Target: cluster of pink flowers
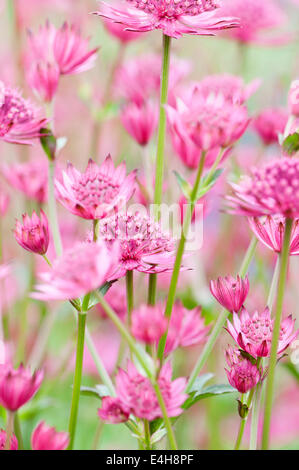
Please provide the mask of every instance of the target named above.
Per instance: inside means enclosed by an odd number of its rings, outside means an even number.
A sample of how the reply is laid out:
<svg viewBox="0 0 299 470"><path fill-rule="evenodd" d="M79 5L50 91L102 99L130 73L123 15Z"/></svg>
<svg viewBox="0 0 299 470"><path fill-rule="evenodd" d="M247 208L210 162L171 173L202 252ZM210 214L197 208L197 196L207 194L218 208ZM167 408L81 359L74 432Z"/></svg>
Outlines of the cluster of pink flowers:
<svg viewBox="0 0 299 470"><path fill-rule="evenodd" d="M103 399L102 407L99 411L100 418L111 423L117 423L126 421L131 413L135 416L142 419L147 419L151 421L162 416L162 412L153 387L149 379L140 374L132 363L128 361L127 371L120 369L116 378L116 386L117 398L109 397ZM158 383L164 400L168 415L171 417L179 416L182 412L181 406L188 396L184 392L186 381L184 378L179 378L172 381L172 369L170 363L166 362L163 366L159 374Z"/></svg>

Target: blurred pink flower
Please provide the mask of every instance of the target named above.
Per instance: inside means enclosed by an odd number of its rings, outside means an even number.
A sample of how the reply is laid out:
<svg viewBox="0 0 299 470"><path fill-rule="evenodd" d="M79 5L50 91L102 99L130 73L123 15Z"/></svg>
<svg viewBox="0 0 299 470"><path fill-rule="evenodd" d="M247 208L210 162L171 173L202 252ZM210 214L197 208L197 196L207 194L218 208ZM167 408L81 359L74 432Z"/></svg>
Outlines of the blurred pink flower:
<svg viewBox="0 0 299 470"><path fill-rule="evenodd" d="M278 142L279 134L283 134L288 120L288 114L286 110L278 108L271 108L263 110L254 120L253 125L254 129L262 140L265 145L270 145Z"/></svg>
<svg viewBox="0 0 299 470"><path fill-rule="evenodd" d="M247 275L244 279L239 276L238 275L236 279L231 276L224 277L218 277L217 281L210 280L210 289L212 294L220 304L230 312L238 312L243 305L245 301L249 291L249 281Z"/></svg>
<svg viewBox="0 0 299 470"><path fill-rule="evenodd" d="M142 34L140 33L133 32L126 30L125 26L122 25L114 22L105 18L104 17L103 22L105 27L108 32L114 37L124 44L126 44L132 41L139 39Z"/></svg>
<svg viewBox="0 0 299 470"><path fill-rule="evenodd" d="M164 315L164 310L161 305L157 305L153 306L144 304L139 307L133 311L132 316L132 324L131 331L133 336L137 339L143 342L148 344L152 344L160 340L160 339L165 332L169 323Z"/></svg>
<svg viewBox="0 0 299 470"><path fill-rule="evenodd" d="M120 251L118 265L115 271L111 275L110 280L117 279L125 275L127 271L134 270L147 273L155 273L172 270L175 256L175 244L173 239L166 233L162 232L160 225L152 220L149 216L137 212L136 214L124 213L118 213L101 221L99 229L99 237L106 241L108 248L117 240L120 244Z"/></svg>
<svg viewBox="0 0 299 470"><path fill-rule="evenodd" d="M155 29L161 29L165 35L178 38L184 34L207 35L214 35L218 31L224 29L239 26L235 18L214 15L218 7L218 3L213 0L189 0L186 4L186 0L146 0L126 0L126 4L118 0L110 4L103 1L99 1L99 10L95 14L124 25L130 31L142 32L151 31Z"/></svg>
<svg viewBox="0 0 299 470"><path fill-rule="evenodd" d="M288 96L288 106L290 114L291 114L296 117L299 118L299 80L294 80L291 84Z"/></svg>
<svg viewBox="0 0 299 470"><path fill-rule="evenodd" d="M115 424L126 422L129 418L129 414L130 414L129 410L122 402L119 398L106 396L102 398L102 407L98 410L98 414L100 418L104 421Z"/></svg>
<svg viewBox="0 0 299 470"><path fill-rule="evenodd" d="M249 224L252 230L258 239L266 246L277 253L280 253L282 249L284 233L285 231L285 218L280 216L267 216L265 220L261 220L260 218L256 217L249 217ZM299 255L299 219L295 219L293 223L291 236L290 249L289 255Z"/></svg>
<svg viewBox="0 0 299 470"><path fill-rule="evenodd" d="M7 434L5 430L1 429L0 430L0 450L4 450L7 439ZM17 450L18 448L18 442L16 436L13 434L10 440L10 450Z"/></svg>
<svg viewBox="0 0 299 470"><path fill-rule="evenodd" d="M169 354L178 347L187 347L200 344L205 341L209 328L205 326L205 321L201 314L201 308L199 307L192 310L185 309L180 302L176 302L174 306L170 321L165 349L165 354Z"/></svg>
<svg viewBox="0 0 299 470"><path fill-rule="evenodd" d="M117 396L123 405L127 407L136 417L152 421L157 418L162 417L162 413L153 387L149 379L140 374L135 367L132 362L128 362L127 372L120 368L116 380L116 388ZM186 384L186 378L179 378L173 381L171 380L172 370L170 363L166 362L163 366L159 374L158 381L162 395L164 399L167 411L169 417L179 416L182 412L181 406L188 396L184 391Z"/></svg>
<svg viewBox="0 0 299 470"><path fill-rule="evenodd" d="M27 369L21 364L18 369L13 369L11 365L5 363L2 367L0 364L0 404L8 410L15 411L19 409L33 397L39 388L43 379L43 371L37 371L32 375L30 369Z"/></svg>
<svg viewBox="0 0 299 470"><path fill-rule="evenodd" d="M233 315L233 325L228 319L227 324L227 330L239 346L242 349L255 358L260 357L267 357L270 355L273 326L274 321L271 317L269 309L267 308L260 314L256 311L251 317L246 309L242 308L240 316L234 312ZM280 335L278 347L278 354L281 355L299 334L299 330L294 332L294 326L295 322L290 315L281 322Z"/></svg>
<svg viewBox="0 0 299 470"><path fill-rule="evenodd" d="M285 23L287 18L285 12L278 6L277 2L270 0L252 0L248 1L238 0L226 0L223 4L223 8L220 12L221 15L232 16L236 16L240 23L240 27L227 32L230 37L243 43L254 43L267 45L284 44L288 39L287 35L268 37L264 34L269 30L281 26Z"/></svg>
<svg viewBox="0 0 299 470"><path fill-rule="evenodd" d="M106 294L105 299L116 313L117 313L122 320L124 320L127 314L126 297L126 291L125 287L122 283L118 282L118 283L113 284ZM99 303L96 306L97 311L105 318L108 317Z"/></svg>
<svg viewBox="0 0 299 470"><path fill-rule="evenodd" d="M23 224L16 220L16 226L14 232L15 237L18 244L28 251L42 255L46 254L49 244L49 230L48 221L45 214L41 209L40 214L40 219L37 215L35 211L33 211L31 219L28 214L23 214Z"/></svg>
<svg viewBox="0 0 299 470"><path fill-rule="evenodd" d="M2 189L4 188L0 188L0 216L3 217L6 215L9 205L10 199L9 195Z"/></svg>
<svg viewBox="0 0 299 470"><path fill-rule="evenodd" d="M200 155L202 151L207 151L219 148L226 148L232 146L244 133L249 123L249 119L246 107L225 99L224 95L220 93L216 95L212 93L206 97L197 85L193 85L183 98L178 98L175 107L167 105L167 113L170 126L173 145L176 151L185 163L190 167L190 162L199 161ZM194 152L198 156L194 159Z"/></svg>
<svg viewBox="0 0 299 470"><path fill-rule="evenodd" d="M158 105L149 101L141 105L138 105L133 102L126 105L123 109L121 113L121 120L123 125L126 130L133 138L139 145L144 146L148 144L152 137L157 127L158 121Z"/></svg>
<svg viewBox="0 0 299 470"><path fill-rule="evenodd" d="M44 203L47 201L48 189L48 163L46 158L36 158L24 163L17 163L12 165L2 164L1 170L3 175L9 184L14 188L22 192L27 198L36 200L39 203Z"/></svg>
<svg viewBox="0 0 299 470"><path fill-rule="evenodd" d="M67 448L69 441L69 437L68 433L64 432L57 432L55 428L49 426L42 420L35 429L32 434L31 438L32 450L64 450Z"/></svg>
<svg viewBox="0 0 299 470"><path fill-rule="evenodd" d="M20 287L15 274L12 264L4 263L6 264L0 264L0 315L4 311L12 307L16 300L21 297L24 293L22 288Z"/></svg>
<svg viewBox="0 0 299 470"><path fill-rule="evenodd" d="M233 350L233 348L229 346L226 352L226 357L228 365L230 368L230 370L225 369L227 374L228 380L231 386L237 389L241 393L246 393L258 384L262 378L262 374L256 364L254 364L248 359L242 356L241 352L237 349Z"/></svg>
<svg viewBox="0 0 299 470"><path fill-rule="evenodd" d="M86 219L101 219L107 216L115 209L119 209L125 205L131 197L135 189L135 181L136 171L132 172L126 177L126 165L124 161L119 167L114 167L110 154L99 167L91 158L84 173L80 173L70 162L68 165L67 170L62 173L62 181L56 178L57 199L72 213Z"/></svg>
<svg viewBox="0 0 299 470"><path fill-rule="evenodd" d="M43 283L36 286L37 291L30 295L34 298L46 301L49 300L67 300L76 298L86 294L98 288L105 283L115 269L118 258L118 247L116 243L108 250L105 243L100 241L97 243L78 243L71 248L65 251L61 258L55 260L52 270L39 274Z"/></svg>
<svg viewBox="0 0 299 470"><path fill-rule="evenodd" d="M26 60L26 70L28 83L39 95L45 101L51 101L55 95L58 85L60 75L65 75L81 73L93 67L97 55L98 47L90 50L88 44L89 40L82 37L80 31L73 25L69 26L66 22L58 29L47 20L45 26L41 26L36 34L29 32L29 45Z"/></svg>
<svg viewBox="0 0 299 470"><path fill-rule="evenodd" d="M287 217L295 218L299 216L299 160L288 157L274 159L260 168L253 168L251 177L247 176L238 184L231 184L234 195L226 197L230 205L229 212L236 214L256 216L272 215L281 214Z"/></svg>
<svg viewBox="0 0 299 470"><path fill-rule="evenodd" d="M18 90L5 86L3 82L0 82L0 140L4 140L6 142L20 144L32 144L32 140L41 136L40 131L46 124L46 119L41 116L40 111L27 100L23 98Z"/></svg>

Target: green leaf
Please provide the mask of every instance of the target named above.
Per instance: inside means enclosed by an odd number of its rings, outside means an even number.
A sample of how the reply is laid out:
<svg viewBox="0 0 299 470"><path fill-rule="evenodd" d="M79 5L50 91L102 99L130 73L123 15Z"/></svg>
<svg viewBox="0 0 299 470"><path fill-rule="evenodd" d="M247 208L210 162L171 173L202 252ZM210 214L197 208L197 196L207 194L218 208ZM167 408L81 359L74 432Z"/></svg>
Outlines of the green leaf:
<svg viewBox="0 0 299 470"><path fill-rule="evenodd" d="M52 134L51 130L44 128L43 128L39 131L42 135L42 137L40 137L40 141L43 149L48 158L52 161L55 160L56 153L57 143L55 136Z"/></svg>
<svg viewBox="0 0 299 470"><path fill-rule="evenodd" d="M174 171L177 181L183 193L187 200L190 200L192 189L192 187L189 182L182 177L178 172Z"/></svg>
<svg viewBox="0 0 299 470"><path fill-rule="evenodd" d="M206 384L208 382L213 378L214 374L212 373L206 373L197 377L194 383L191 388L189 393L197 393L201 392L203 388Z"/></svg>
<svg viewBox="0 0 299 470"><path fill-rule="evenodd" d="M160 429L153 434L152 433L151 440L151 444L154 444L160 441L167 433L166 429L164 427Z"/></svg>
<svg viewBox="0 0 299 470"><path fill-rule="evenodd" d="M81 386L80 390L80 394L84 396L87 396L96 398L101 399L106 396L111 396L111 394L109 390L105 385L99 385L101 384L97 385L94 388L92 387Z"/></svg>
<svg viewBox="0 0 299 470"><path fill-rule="evenodd" d="M99 293L104 296L105 296L108 291L111 287L113 285L114 281L112 282L107 282L98 289ZM99 301L97 297L92 293L91 294L89 302L88 309L89 310L93 307L99 303Z"/></svg>
<svg viewBox="0 0 299 470"><path fill-rule="evenodd" d="M194 393L186 400L182 407L182 408L187 409L194 405L197 402L203 399L212 397L225 394L236 392L236 388L235 390L231 385L226 384L222 384L220 385L213 385L206 388L201 391Z"/></svg>
<svg viewBox="0 0 299 470"><path fill-rule="evenodd" d="M289 155L290 156L294 155L295 153L299 151L299 133L297 132L295 132L287 137L283 142L282 147L283 147L283 151Z"/></svg>
<svg viewBox="0 0 299 470"><path fill-rule="evenodd" d="M217 169L211 176L207 175L203 180L199 188L196 198L197 201L203 197L206 193L210 191L217 181L223 172L223 169Z"/></svg>

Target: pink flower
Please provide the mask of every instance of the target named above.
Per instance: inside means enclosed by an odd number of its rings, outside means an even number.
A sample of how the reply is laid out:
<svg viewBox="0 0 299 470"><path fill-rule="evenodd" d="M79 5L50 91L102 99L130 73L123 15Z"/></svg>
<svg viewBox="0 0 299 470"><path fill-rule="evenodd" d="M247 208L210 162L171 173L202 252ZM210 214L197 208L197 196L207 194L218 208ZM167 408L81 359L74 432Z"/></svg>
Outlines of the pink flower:
<svg viewBox="0 0 299 470"><path fill-rule="evenodd" d="M187 310L180 302L176 302L174 306L169 326L165 350L165 354L169 354L178 347L187 347L203 343L205 341L209 328L205 326L204 318L201 315L201 308L199 307L192 310Z"/></svg>
<svg viewBox="0 0 299 470"><path fill-rule="evenodd" d="M255 358L260 357L267 357L270 355L273 326L273 322L269 309L267 308L260 314L256 311L251 317L244 307L243 307L240 316L234 312L233 315L233 325L228 319L227 324L227 330L239 346L242 349ZM290 315L282 321L281 325L278 349L278 354L281 355L299 334L299 330L294 332L294 328L295 320L292 320L292 316Z"/></svg>
<svg viewBox="0 0 299 470"><path fill-rule="evenodd" d="M157 273L172 270L174 261L175 251L175 243L167 233L163 233L159 224L154 222L149 216L137 212L136 214L124 213L119 213L102 220L99 227L99 236L106 241L108 248L115 240L119 241L120 247L120 251L118 265L116 270L112 275L110 280L117 279L125 275L127 271L134 270L149 273Z"/></svg>
<svg viewBox="0 0 299 470"><path fill-rule="evenodd" d="M98 414L100 418L104 421L115 424L126 422L129 418L129 414L130 414L128 409L122 402L119 398L111 397L102 397L102 408L98 410Z"/></svg>
<svg viewBox="0 0 299 470"><path fill-rule="evenodd" d="M283 10L272 0L252 0L248 1L238 0L226 0L223 4L222 15L235 16L239 19L240 27L230 31L228 33L232 38L244 43L250 43L267 44L271 45L284 42L286 38L268 38L264 36L264 33L273 28L281 26L286 20L286 16Z"/></svg>
<svg viewBox="0 0 299 470"><path fill-rule="evenodd" d="M108 32L117 39L124 44L126 44L132 41L139 39L141 35L141 33L131 32L132 31L127 31L123 25L116 23L110 20L104 18L104 25Z"/></svg>
<svg viewBox="0 0 299 470"><path fill-rule="evenodd" d="M67 300L76 298L86 294L98 288L106 282L112 271L114 271L118 258L118 248L116 244L108 251L105 243L100 241L97 243L78 243L73 247L65 251L63 255L54 262L52 271L41 273L40 277L44 283L36 286L37 292L33 293L31 297L43 300Z"/></svg>
<svg viewBox="0 0 299 470"><path fill-rule="evenodd" d="M164 311L160 305L153 306L147 305L141 305L138 309L134 310L132 314L132 328L131 330L134 337L143 342L148 344L152 344L158 341L166 331L168 325L168 321L164 315Z"/></svg>
<svg viewBox="0 0 299 470"><path fill-rule="evenodd" d="M110 154L99 167L91 158L84 173L80 173L73 165L69 163L66 171L63 172L61 182L56 178L57 198L70 212L85 219L101 219L107 216L115 209L119 209L125 205L131 197L135 189L135 181L136 171L132 172L126 177L126 167L125 162L115 168Z"/></svg>
<svg viewBox="0 0 299 470"><path fill-rule="evenodd" d="M99 3L99 11L94 13L98 15L124 25L130 31L142 32L151 31L155 29L161 29L165 35L178 38L185 34L208 35L213 35L219 30L238 26L236 18L216 16L215 12L218 7L217 3L213 0L189 0L186 4L186 0L146 0L126 0L127 4L119 1L111 4L101 1Z"/></svg>
<svg viewBox="0 0 299 470"><path fill-rule="evenodd" d="M212 294L220 304L230 312L238 312L243 305L248 294L249 290L249 281L247 276L243 279L238 275L236 279L231 276L224 277L218 277L217 281L210 280L210 289Z"/></svg>
<svg viewBox="0 0 299 470"><path fill-rule="evenodd" d="M299 118L299 80L294 80L291 84L288 97L288 106L290 114L294 116Z"/></svg>
<svg viewBox="0 0 299 470"><path fill-rule="evenodd" d="M32 449L35 450L64 450L67 448L69 441L69 437L68 433L64 432L57 432L55 428L49 426L43 421L38 424L38 425L33 432L31 439Z"/></svg>
<svg viewBox="0 0 299 470"><path fill-rule="evenodd" d="M228 370L226 369L228 380L231 386L235 388L241 393L246 393L254 387L261 381L261 373L258 367L254 364L248 359L242 356L241 352L238 349L234 350L230 347L226 350L226 357L228 365L232 369Z"/></svg>
<svg viewBox="0 0 299 470"><path fill-rule="evenodd" d="M47 251L49 243L49 232L48 221L45 214L41 209L40 214L40 219L37 215L35 211L33 211L31 219L28 214L23 214L23 225L18 220L16 223L16 227L14 233L16 239L20 246L22 246L25 250L42 255L44 255Z"/></svg>
<svg viewBox="0 0 299 470"><path fill-rule="evenodd" d="M127 372L122 369L120 369L116 378L116 386L117 396L125 407L126 406L136 417L152 421L157 418L162 417L162 413L153 387L149 379L140 374L135 367L132 362L128 362ZM179 416L182 412L181 406L188 396L184 391L186 384L186 378L179 378L173 381L171 380L172 370L170 363L168 362L163 365L159 375L158 381L162 395L164 399L167 411L169 417Z"/></svg>
<svg viewBox="0 0 299 470"><path fill-rule="evenodd" d="M196 88L201 94L207 98L212 94L216 95L220 94L228 101L233 103L244 104L258 88L261 82L259 79L253 80L250 84L246 85L241 77L233 75L228 74L224 74L220 75L211 75L206 77L196 84Z"/></svg>
<svg viewBox="0 0 299 470"><path fill-rule="evenodd" d="M29 101L24 99L18 90L6 86L0 81L0 138L6 142L20 144L32 144L32 140L41 136L40 131L46 124L47 120L40 116L39 112Z"/></svg>
<svg viewBox="0 0 299 470"><path fill-rule="evenodd" d="M0 404L5 408L13 412L19 409L33 397L39 388L43 379L43 371L37 371L32 375L30 369L26 369L22 364L18 369L13 369L11 365L6 364L0 368Z"/></svg>
<svg viewBox="0 0 299 470"><path fill-rule="evenodd" d="M116 313L117 313L122 320L124 320L127 314L126 297L126 290L124 285L118 282L112 285L105 296L105 299ZM99 303L96 306L97 311L105 318L108 317Z"/></svg>
<svg viewBox="0 0 299 470"><path fill-rule="evenodd" d="M199 161L201 152L216 149L230 147L242 136L248 126L249 120L247 109L243 106L231 102L231 100L226 100L222 94L212 94L205 96L195 84L190 91L181 99L177 99L176 107L167 106L168 119L170 126L173 144L176 151L185 163Z"/></svg>
<svg viewBox="0 0 299 470"><path fill-rule="evenodd" d="M121 120L124 127L129 134L136 140L138 144L142 146L146 146L149 142L153 135L157 127L158 119L158 109L157 105L148 101L140 106L134 103L130 103L126 105L122 111L121 116Z"/></svg>
<svg viewBox="0 0 299 470"><path fill-rule="evenodd" d="M0 429L0 450L4 450L5 448L6 443L7 439L7 432L2 429ZM18 442L16 436L13 434L10 440L10 450L17 450L18 448Z"/></svg>
<svg viewBox="0 0 299 470"><path fill-rule="evenodd" d="M8 194L1 188L0 191L0 216L4 217L7 212L9 206L10 198Z"/></svg>
<svg viewBox="0 0 299 470"><path fill-rule="evenodd" d="M254 217L249 217L249 224L252 230L258 239L266 246L277 253L280 253L282 249L284 233L285 229L285 218L280 216L267 216L265 220L261 220L260 218ZM291 236L290 249L290 255L299 255L299 219L295 219L293 223Z"/></svg>
<svg viewBox="0 0 299 470"><path fill-rule="evenodd" d="M26 59L26 65L27 79L29 84L44 101L50 102L56 94L60 75L77 74L88 70L93 66L96 59L98 48L89 50L88 44L88 40L82 37L79 30L73 25L69 26L66 22L58 29L47 20L45 26L41 26L36 34L29 32L29 48Z"/></svg>
<svg viewBox="0 0 299 470"><path fill-rule="evenodd" d="M263 111L257 116L253 122L253 127L260 137L265 145L270 145L278 142L279 134L283 134L288 120L288 116L287 112L283 109L275 108L270 108Z"/></svg>
<svg viewBox="0 0 299 470"><path fill-rule="evenodd" d="M14 188L22 192L27 198L36 200L39 203L44 203L47 201L48 189L48 164L46 158L37 158L27 162L10 165L3 164L1 169L3 175L9 184Z"/></svg>
<svg viewBox="0 0 299 470"><path fill-rule="evenodd" d="M295 218L299 216L299 163L297 159L287 157L276 159L259 168L252 169L252 176L244 178L239 184L232 184L234 195L226 198L230 203L230 212L243 215L259 216L281 214L287 217Z"/></svg>

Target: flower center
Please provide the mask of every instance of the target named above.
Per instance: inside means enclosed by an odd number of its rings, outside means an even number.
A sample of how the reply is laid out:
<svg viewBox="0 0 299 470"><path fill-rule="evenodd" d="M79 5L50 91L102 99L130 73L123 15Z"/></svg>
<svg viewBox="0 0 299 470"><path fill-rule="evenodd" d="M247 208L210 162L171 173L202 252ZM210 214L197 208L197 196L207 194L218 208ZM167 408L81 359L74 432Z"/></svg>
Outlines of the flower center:
<svg viewBox="0 0 299 470"><path fill-rule="evenodd" d="M8 132L13 125L22 124L29 121L33 118L33 113L32 111L23 98L13 93L9 90L5 89L5 95L2 94L0 100L0 135L3 136Z"/></svg>
<svg viewBox="0 0 299 470"><path fill-rule="evenodd" d="M95 174L85 174L81 176L80 180L79 180L73 184L72 188L78 201L86 206L98 206L99 204L111 202L118 194L119 185L112 183L110 178L100 173Z"/></svg>
<svg viewBox="0 0 299 470"><path fill-rule="evenodd" d="M256 319L246 320L241 326L241 332L254 344L261 344L264 340L271 341L273 328L273 320L267 319Z"/></svg>
<svg viewBox="0 0 299 470"><path fill-rule="evenodd" d="M207 11L211 11L219 7L215 1L216 0L126 0L130 3L136 8L142 10L146 13L152 14L169 19L174 19L182 15L195 16Z"/></svg>

